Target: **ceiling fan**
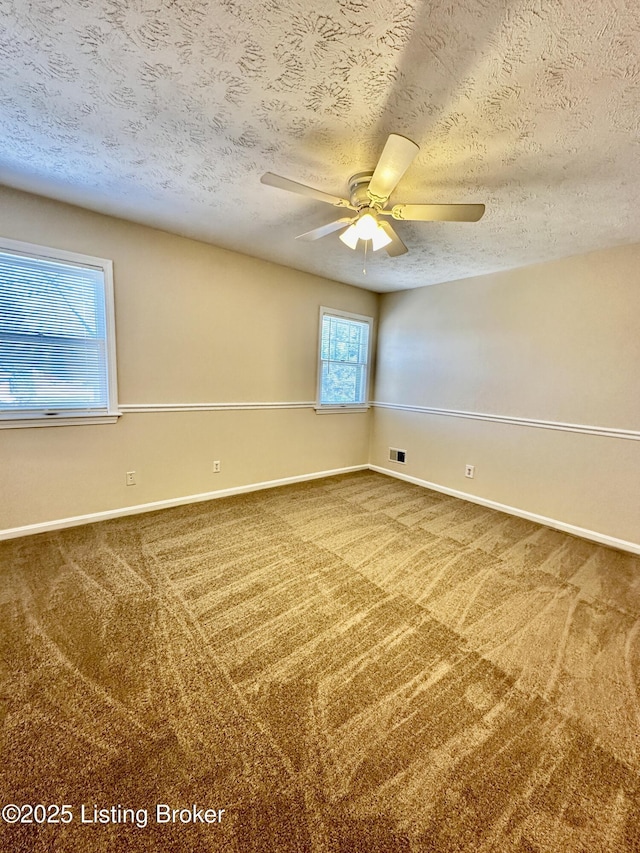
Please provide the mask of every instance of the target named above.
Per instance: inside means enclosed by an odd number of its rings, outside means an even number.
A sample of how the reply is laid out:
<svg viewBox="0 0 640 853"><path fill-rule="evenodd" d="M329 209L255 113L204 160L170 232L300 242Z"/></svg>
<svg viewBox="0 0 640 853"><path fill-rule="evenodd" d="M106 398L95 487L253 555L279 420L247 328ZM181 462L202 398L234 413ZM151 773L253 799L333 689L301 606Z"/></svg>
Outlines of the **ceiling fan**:
<svg viewBox="0 0 640 853"><path fill-rule="evenodd" d="M399 134L390 134L374 171L356 173L349 179L349 199L341 198L270 172L265 173L260 180L264 184L317 199L354 213L300 235L296 239L313 241L340 230L344 232L338 236L350 248L355 249L359 240L371 241L373 250L384 248L391 257L406 253L408 249L389 222L381 217L389 217L401 221L478 221L485 212L485 204L398 204L385 208L390 196L419 151L419 145Z"/></svg>

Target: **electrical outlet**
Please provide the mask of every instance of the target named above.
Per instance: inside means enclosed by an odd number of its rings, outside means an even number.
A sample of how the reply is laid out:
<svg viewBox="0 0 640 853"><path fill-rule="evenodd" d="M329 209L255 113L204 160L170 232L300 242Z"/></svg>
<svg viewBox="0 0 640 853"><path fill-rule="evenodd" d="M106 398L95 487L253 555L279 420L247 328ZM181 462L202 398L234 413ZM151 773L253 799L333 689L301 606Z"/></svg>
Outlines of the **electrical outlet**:
<svg viewBox="0 0 640 853"><path fill-rule="evenodd" d="M213 473L219 473L221 470L221 462L218 460L213 462Z"/></svg>
<svg viewBox="0 0 640 853"><path fill-rule="evenodd" d="M134 471L130 471L126 472L126 484L127 486L131 486L136 485L136 472Z"/></svg>
<svg viewBox="0 0 640 853"><path fill-rule="evenodd" d="M475 466L473 465L467 464L465 467L465 477L470 478L474 478L475 472Z"/></svg>

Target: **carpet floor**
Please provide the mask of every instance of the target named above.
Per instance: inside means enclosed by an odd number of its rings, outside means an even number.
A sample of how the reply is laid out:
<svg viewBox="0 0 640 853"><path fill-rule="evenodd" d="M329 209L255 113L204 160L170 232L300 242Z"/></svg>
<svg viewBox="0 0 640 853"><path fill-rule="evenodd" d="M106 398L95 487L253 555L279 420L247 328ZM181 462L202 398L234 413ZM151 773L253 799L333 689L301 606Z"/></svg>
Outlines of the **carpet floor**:
<svg viewBox="0 0 640 853"><path fill-rule="evenodd" d="M372 472L357 473L0 543L0 635L1 805L0 849L14 853L114 853L152 851L255 853L584 853L640 851L640 558Z"/></svg>

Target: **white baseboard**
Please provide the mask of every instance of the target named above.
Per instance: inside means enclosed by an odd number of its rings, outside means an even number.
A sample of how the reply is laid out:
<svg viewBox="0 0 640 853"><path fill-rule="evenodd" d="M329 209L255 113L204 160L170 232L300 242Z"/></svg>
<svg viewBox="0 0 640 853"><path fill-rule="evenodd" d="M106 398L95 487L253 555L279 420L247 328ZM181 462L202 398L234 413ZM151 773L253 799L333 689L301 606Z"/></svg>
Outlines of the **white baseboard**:
<svg viewBox="0 0 640 853"><path fill-rule="evenodd" d="M611 547L636 554L640 554L640 544L623 540L540 515L524 510L434 483L399 472L375 465L369 465L369 469L404 481L493 509L538 523L573 535Z"/></svg>
<svg viewBox="0 0 640 853"><path fill-rule="evenodd" d="M635 554L640 554L640 544L623 540L524 510L434 483L379 466L365 464L249 484L205 493L168 499L93 513L0 530L0 541L132 515L221 498L363 470L370 470L439 492L547 526L601 544Z"/></svg>
<svg viewBox="0 0 640 853"><path fill-rule="evenodd" d="M367 464L359 465L283 478L275 480L249 484L210 492L157 501L139 505L129 506L93 513L0 530L0 541L92 523L194 503L212 500L255 491L358 471L370 469Z"/></svg>

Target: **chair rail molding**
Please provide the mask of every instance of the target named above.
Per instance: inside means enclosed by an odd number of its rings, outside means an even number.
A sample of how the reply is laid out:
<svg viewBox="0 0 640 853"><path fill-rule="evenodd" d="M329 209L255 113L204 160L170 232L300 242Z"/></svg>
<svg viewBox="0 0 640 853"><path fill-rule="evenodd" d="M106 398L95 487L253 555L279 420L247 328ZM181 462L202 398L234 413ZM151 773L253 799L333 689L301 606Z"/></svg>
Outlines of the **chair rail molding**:
<svg viewBox="0 0 640 853"><path fill-rule="evenodd" d="M595 435L614 438L632 440L640 440L640 430L632 430L594 425L567 423L522 417L458 410L375 401L371 405L376 408L382 408L424 414L487 421L529 427Z"/></svg>

